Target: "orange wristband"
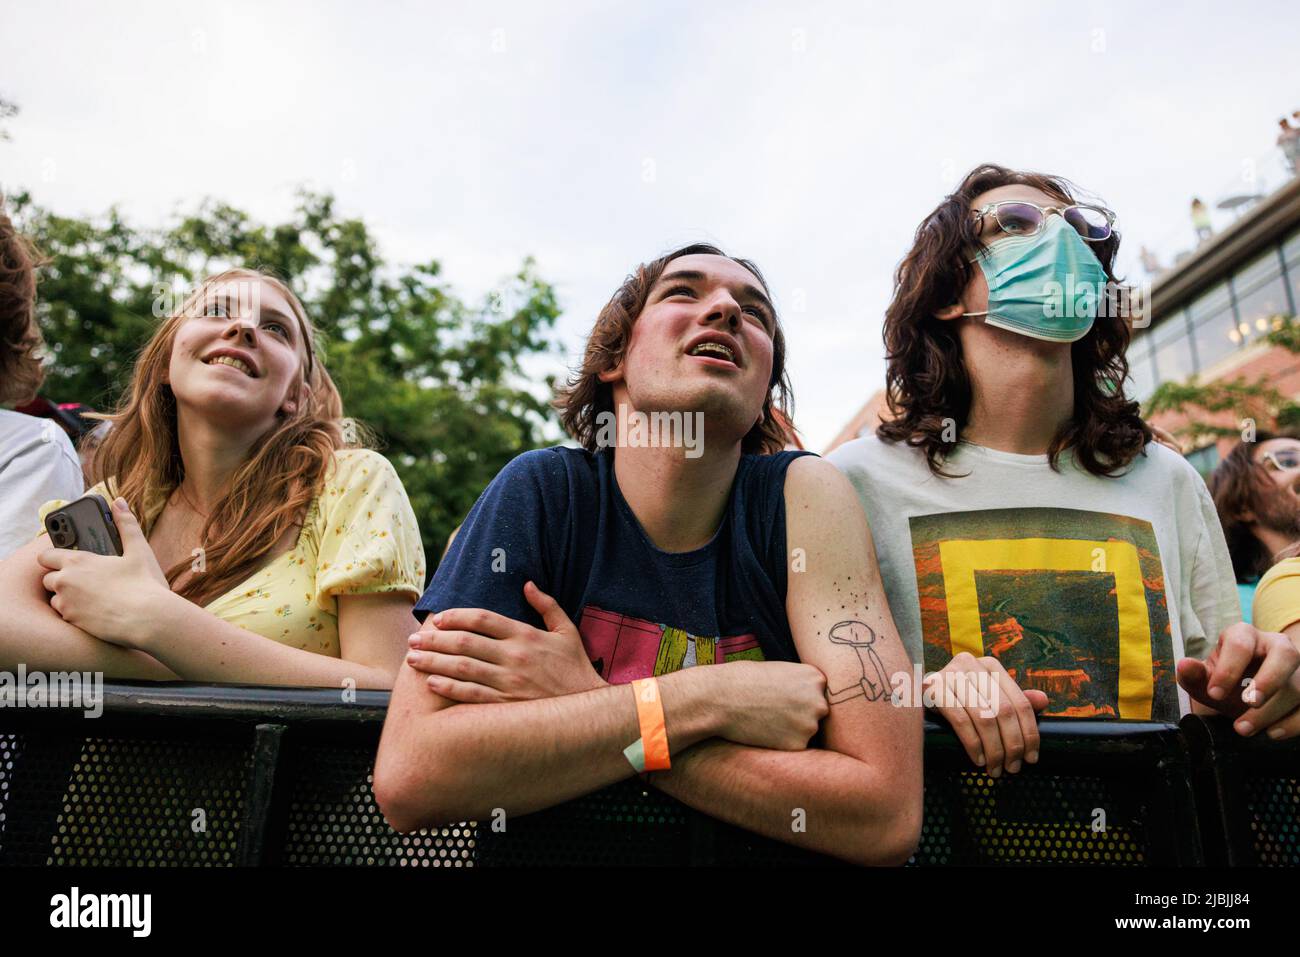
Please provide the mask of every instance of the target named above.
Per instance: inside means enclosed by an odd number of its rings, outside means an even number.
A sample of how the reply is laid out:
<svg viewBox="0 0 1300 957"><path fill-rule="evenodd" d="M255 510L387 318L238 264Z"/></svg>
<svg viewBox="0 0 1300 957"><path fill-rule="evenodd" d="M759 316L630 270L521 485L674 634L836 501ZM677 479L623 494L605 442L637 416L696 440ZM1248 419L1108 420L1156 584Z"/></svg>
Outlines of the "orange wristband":
<svg viewBox="0 0 1300 957"><path fill-rule="evenodd" d="M641 742L644 754L644 769L648 771L669 769L671 765L663 709L656 678L650 677L632 682L641 733Z"/></svg>

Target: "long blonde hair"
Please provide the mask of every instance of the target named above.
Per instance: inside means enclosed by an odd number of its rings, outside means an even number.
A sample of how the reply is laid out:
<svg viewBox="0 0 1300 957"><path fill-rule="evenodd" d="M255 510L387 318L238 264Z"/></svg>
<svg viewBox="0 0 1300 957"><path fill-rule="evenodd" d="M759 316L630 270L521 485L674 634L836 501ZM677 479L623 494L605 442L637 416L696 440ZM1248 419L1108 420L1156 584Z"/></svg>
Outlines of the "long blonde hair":
<svg viewBox="0 0 1300 957"><path fill-rule="evenodd" d="M227 488L208 516L201 533L204 570L184 583L176 592L196 604L206 604L257 572L286 532L306 521L309 508L322 489L336 450L345 447L342 402L336 386L315 353L317 334L297 296L278 278L257 270L231 269L205 279L175 312L165 319L136 361L131 385L111 417L112 427L94 454L92 479L112 482L112 492L125 498L147 532L163 503L185 476L178 438L176 400L166 378L178 327L214 286L235 279L261 281L284 295L302 328L308 356L302 371L305 387L296 412L283 418L254 444L246 461L233 473ZM171 585L193 565L188 558L164 572Z"/></svg>

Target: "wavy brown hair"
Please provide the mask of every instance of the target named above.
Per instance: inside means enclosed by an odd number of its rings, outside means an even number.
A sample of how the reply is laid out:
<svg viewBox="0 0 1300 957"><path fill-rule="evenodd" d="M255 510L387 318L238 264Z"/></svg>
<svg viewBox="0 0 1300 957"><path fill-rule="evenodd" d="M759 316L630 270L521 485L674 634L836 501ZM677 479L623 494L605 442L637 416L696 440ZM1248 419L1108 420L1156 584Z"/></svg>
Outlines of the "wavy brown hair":
<svg viewBox="0 0 1300 957"><path fill-rule="evenodd" d="M1263 466L1254 460L1253 453L1258 444L1277 438L1295 438L1266 431L1257 431L1254 442L1240 442L1221 460L1208 477L1207 484L1218 514L1229 550L1236 579L1239 583L1248 583L1262 576L1280 558L1271 553L1250 528L1252 522L1245 520L1247 515L1259 516L1261 500L1276 491Z"/></svg>
<svg viewBox="0 0 1300 957"><path fill-rule="evenodd" d="M876 429L882 441L903 442L923 450L932 473L944 475L943 463L955 447L969 419L972 389L954 322L939 320L934 313L957 302L977 267L967 259L980 245L972 210L973 199L989 190L1006 185L1023 185L1039 189L1066 205L1077 203L1077 187L1060 177L985 164L975 167L917 228L913 245L896 270L893 298L886 312L883 332L887 355L886 398L891 417ZM1080 465L1094 475L1114 475L1130 463L1154 436L1141 417L1138 403L1127 398L1122 387L1129 374L1125 353L1131 334L1125 319L1108 310L1097 318L1088 334L1072 344L1074 413L1053 438L1048 451L1051 467L1056 470L1060 453L1070 448ZM1090 244L1114 289L1123 289L1112 269L1121 238L1117 232L1103 242ZM948 438L947 419L956 423L955 437Z"/></svg>
<svg viewBox="0 0 1300 957"><path fill-rule="evenodd" d="M324 484L336 450L345 447L341 400L335 385L315 353L317 336L298 297L280 279L258 270L232 269L205 279L175 313L164 320L137 360L129 390L110 419L112 426L93 456L93 481L111 481L113 493L124 497L142 522L151 524L167 498L185 476L180 452L175 394L165 380L178 327L204 299L211 287L234 279L266 282L284 295L301 327L308 354L301 371L306 388L296 413L284 417L252 446L247 460L234 472L224 494L209 514L201 532L206 570L183 583L176 592L196 604L204 605L254 574L266 562L273 548L290 529L301 526ZM188 559L164 571L172 586L192 566Z"/></svg>
<svg viewBox="0 0 1300 957"><path fill-rule="evenodd" d="M750 260L730 256L714 245L699 243L679 248L648 263L641 264L626 278L599 314L587 341L581 365L558 392L554 402L566 431L588 451L596 452L599 415L613 411L613 386L599 380L599 373L615 368L624 358L631 336L632 327L644 308L652 288L672 261L689 255L713 255L731 259L753 274L770 300L770 290L758 267ZM773 367L763 408L763 417L742 440L742 453L767 454L782 450L790 439L783 420L792 421L792 395L785 366L785 340L780 320L773 309Z"/></svg>
<svg viewBox="0 0 1300 957"><path fill-rule="evenodd" d="M33 246L17 229L6 212L0 196L0 405L26 402L34 398L44 379L41 351L44 344L35 316L36 288L35 270L39 263L39 258Z"/></svg>

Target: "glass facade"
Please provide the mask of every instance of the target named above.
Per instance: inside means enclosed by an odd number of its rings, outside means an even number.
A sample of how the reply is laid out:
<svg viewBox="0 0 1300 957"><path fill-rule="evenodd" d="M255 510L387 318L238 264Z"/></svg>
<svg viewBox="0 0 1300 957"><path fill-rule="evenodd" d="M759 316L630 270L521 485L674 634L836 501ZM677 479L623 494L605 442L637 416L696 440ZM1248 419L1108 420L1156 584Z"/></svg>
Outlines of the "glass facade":
<svg viewBox="0 0 1300 957"><path fill-rule="evenodd" d="M1288 315L1286 290L1282 280L1282 256L1279 249L1271 248L1240 271L1233 279L1233 289L1237 300L1238 332L1245 343L1260 337L1272 329L1281 325L1281 317Z"/></svg>
<svg viewBox="0 0 1300 957"><path fill-rule="evenodd" d="M1282 249L1290 294L1289 308L1292 315L1300 314L1300 230L1283 243Z"/></svg>
<svg viewBox="0 0 1300 957"><path fill-rule="evenodd" d="M1160 380L1183 380L1195 371L1195 363L1191 348L1191 340L1187 332L1187 317L1184 311L1169 317L1152 330L1150 338L1155 354L1155 370Z"/></svg>
<svg viewBox="0 0 1300 957"><path fill-rule="evenodd" d="M1127 351L1127 358L1129 365L1131 394L1144 398L1154 390L1158 382L1150 353L1151 336L1144 335L1132 341Z"/></svg>
<svg viewBox="0 0 1300 957"><path fill-rule="evenodd" d="M1300 230L1296 230L1280 244L1273 244L1221 282L1200 295L1185 308L1162 319L1158 325L1134 339L1128 350L1134 397L1143 402L1161 381L1182 380L1193 374L1200 373L1281 325L1284 317L1295 316L1300 298Z"/></svg>
<svg viewBox="0 0 1300 957"><path fill-rule="evenodd" d="M1203 479L1208 479L1209 475L1219 463L1219 457L1217 445L1211 444L1191 452L1186 455L1187 460L1194 466Z"/></svg>
<svg viewBox="0 0 1300 957"><path fill-rule="evenodd" d="M1222 282L1191 302L1187 311L1197 357L1197 372L1218 362L1239 348L1241 341L1232 304L1231 291L1227 282Z"/></svg>

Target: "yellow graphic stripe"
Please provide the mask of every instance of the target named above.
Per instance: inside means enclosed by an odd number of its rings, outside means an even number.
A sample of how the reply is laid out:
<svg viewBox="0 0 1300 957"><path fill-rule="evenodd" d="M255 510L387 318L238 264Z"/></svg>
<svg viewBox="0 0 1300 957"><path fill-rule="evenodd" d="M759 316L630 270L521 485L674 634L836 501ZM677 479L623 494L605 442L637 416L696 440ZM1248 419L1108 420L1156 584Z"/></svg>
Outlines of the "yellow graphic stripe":
<svg viewBox="0 0 1300 957"><path fill-rule="evenodd" d="M1131 542L1028 538L995 540L953 540L940 542L952 654L966 651L979 658L985 654L975 579L975 571L1078 571L1108 573L1114 576L1119 627L1119 713L1121 718L1151 718L1153 690L1151 634L1145 592L1137 549Z"/></svg>
<svg viewBox="0 0 1300 957"><path fill-rule="evenodd" d="M696 665L705 665L715 663L717 639L713 637L707 637L701 636L695 638L696 660Z"/></svg>
<svg viewBox="0 0 1300 957"><path fill-rule="evenodd" d="M658 676L674 672L682 668L687 651L689 638L687 632L680 628L666 627L663 632L656 660L652 674Z"/></svg>

